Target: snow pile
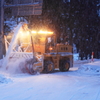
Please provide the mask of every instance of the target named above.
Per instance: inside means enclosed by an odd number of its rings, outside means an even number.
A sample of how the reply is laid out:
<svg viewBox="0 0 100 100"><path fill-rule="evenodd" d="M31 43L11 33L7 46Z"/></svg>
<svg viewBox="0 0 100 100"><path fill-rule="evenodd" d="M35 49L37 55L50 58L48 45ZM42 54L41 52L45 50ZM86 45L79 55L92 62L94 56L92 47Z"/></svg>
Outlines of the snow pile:
<svg viewBox="0 0 100 100"><path fill-rule="evenodd" d="M97 61L85 64L81 65L78 69L78 72L86 74L96 74L94 75L100 74L100 60L98 61Z"/></svg>
<svg viewBox="0 0 100 100"><path fill-rule="evenodd" d="M5 67L2 66L4 61L4 59L1 59L0 62L0 70L2 70L4 72L12 74L17 74L22 73L22 69L24 69L26 62L25 64L26 59L22 58L18 59L16 61L12 61L8 62L7 66Z"/></svg>
<svg viewBox="0 0 100 100"><path fill-rule="evenodd" d="M0 74L0 84L4 83L8 83L11 82L11 79L7 78Z"/></svg>
<svg viewBox="0 0 100 100"><path fill-rule="evenodd" d="M20 58L20 59L15 60L17 61L11 62L13 61L8 62L6 69L7 72L11 74L17 74L22 73L22 69L24 69L26 62L25 64L25 59L24 58Z"/></svg>
<svg viewBox="0 0 100 100"><path fill-rule="evenodd" d="M40 67L36 66L37 67L34 67L34 72L32 73L30 72L33 71L31 68L33 67L32 64L32 63L37 64L39 63L34 63L35 61L35 59L29 58L31 59L27 59L22 57L21 58L15 59L14 58L9 60L7 64L6 65L8 66L3 66L2 62L3 63L5 59L5 58L1 60L0 61L0 70L7 73L11 75L12 74L16 74L27 73L32 74L36 74L40 73Z"/></svg>
<svg viewBox="0 0 100 100"><path fill-rule="evenodd" d="M74 61L75 61L79 60L79 55L80 54L77 53L73 54L73 57Z"/></svg>

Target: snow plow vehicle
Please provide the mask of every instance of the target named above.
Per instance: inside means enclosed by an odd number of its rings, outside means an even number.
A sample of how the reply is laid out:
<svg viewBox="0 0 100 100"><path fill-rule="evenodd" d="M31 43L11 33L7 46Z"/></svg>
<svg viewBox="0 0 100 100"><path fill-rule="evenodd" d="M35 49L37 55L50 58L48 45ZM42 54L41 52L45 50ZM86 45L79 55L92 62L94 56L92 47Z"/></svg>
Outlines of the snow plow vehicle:
<svg viewBox="0 0 100 100"><path fill-rule="evenodd" d="M25 24L21 24L22 29L17 28L15 31L16 33L16 34L12 36L15 37L11 40L10 45L8 50L8 45L9 41L9 36L6 36L5 39L6 42L5 42L8 55L7 60L8 58L8 63L12 58L15 59L15 60L21 58L19 57L23 57L26 58L25 62L24 66L25 65L24 69L31 74L33 74L37 71L41 72L48 73L54 72L55 69L59 69L61 71L68 71L70 67L74 66L73 65L73 61L72 46L65 43L57 43L57 39L56 34L52 33L54 32L41 31L35 32L37 31L32 31L28 30L27 32L25 31L22 32L23 26ZM17 32L16 32L17 30L20 30ZM17 42L14 42L15 41Z"/></svg>
<svg viewBox="0 0 100 100"><path fill-rule="evenodd" d="M57 68L61 71L68 71L71 66L72 68L73 64L73 59L72 52L72 48L71 46L67 44L57 43L57 39L55 34L53 33L50 34L49 32L48 34L44 35L43 36L40 40L40 46L37 48L35 43L35 52L39 53L37 54L42 54L43 56L43 72L49 73L52 72ZM43 40L45 41L42 41Z"/></svg>

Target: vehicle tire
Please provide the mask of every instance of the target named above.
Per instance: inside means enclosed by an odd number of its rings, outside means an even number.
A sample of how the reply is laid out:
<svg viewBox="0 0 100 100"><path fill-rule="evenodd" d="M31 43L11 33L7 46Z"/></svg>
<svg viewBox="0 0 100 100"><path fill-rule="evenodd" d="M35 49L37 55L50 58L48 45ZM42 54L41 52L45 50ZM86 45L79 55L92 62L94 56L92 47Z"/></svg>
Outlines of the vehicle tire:
<svg viewBox="0 0 100 100"><path fill-rule="evenodd" d="M38 71L33 70L33 65L35 62L35 60L34 62L32 58L31 60L27 61L25 67L26 65L26 69L29 74L35 75L37 72Z"/></svg>
<svg viewBox="0 0 100 100"><path fill-rule="evenodd" d="M63 60L60 60L59 63L59 69L60 71L64 71L63 68Z"/></svg>
<svg viewBox="0 0 100 100"><path fill-rule="evenodd" d="M59 63L59 70L63 72L66 71L68 71L70 67L70 64L68 60L60 60Z"/></svg>
<svg viewBox="0 0 100 100"><path fill-rule="evenodd" d="M44 60L44 72L47 73L52 73L54 70L54 63L51 61L46 60L45 62Z"/></svg>
<svg viewBox="0 0 100 100"><path fill-rule="evenodd" d="M34 75L38 72L34 70L33 69L33 63L29 65L29 71L31 75Z"/></svg>
<svg viewBox="0 0 100 100"><path fill-rule="evenodd" d="M64 66L63 64L64 70L65 71L69 71L70 65L69 61L64 61Z"/></svg>

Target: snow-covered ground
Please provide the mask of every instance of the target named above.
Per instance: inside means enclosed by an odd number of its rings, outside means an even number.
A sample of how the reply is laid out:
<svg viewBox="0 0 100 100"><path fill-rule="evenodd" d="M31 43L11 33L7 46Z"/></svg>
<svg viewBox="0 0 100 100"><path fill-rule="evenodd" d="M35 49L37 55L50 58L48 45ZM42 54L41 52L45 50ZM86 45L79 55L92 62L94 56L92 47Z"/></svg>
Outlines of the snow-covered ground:
<svg viewBox="0 0 100 100"><path fill-rule="evenodd" d="M74 62L74 67L72 68L67 72L57 72L49 74L39 74L35 75L25 74L11 74L6 73L1 70L0 71L0 100L100 100L100 60L96 60L95 58L94 62L92 62L90 60L82 61L78 60L77 57L79 55L75 55ZM2 64L2 61L1 62Z"/></svg>

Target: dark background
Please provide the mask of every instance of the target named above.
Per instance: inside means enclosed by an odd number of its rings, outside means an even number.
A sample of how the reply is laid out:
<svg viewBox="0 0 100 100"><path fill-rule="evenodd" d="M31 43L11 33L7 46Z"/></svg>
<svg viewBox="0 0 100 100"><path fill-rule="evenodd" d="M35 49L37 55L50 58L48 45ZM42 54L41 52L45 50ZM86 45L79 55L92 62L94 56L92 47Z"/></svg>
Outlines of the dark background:
<svg viewBox="0 0 100 100"><path fill-rule="evenodd" d="M18 24L21 20L22 21L25 19L29 22L29 28L34 28L35 30L44 29L44 30L47 29L52 31L56 33L58 38L58 42L60 41L60 37L64 38L67 37L70 45L75 45L77 49L75 52L78 52L81 60L89 58L91 58L91 55L93 51L94 53L94 57L100 59L100 12L99 14L100 6L100 0L43 0L43 8L42 15L21 16L19 16L13 16L13 20L15 20ZM8 20L12 17L11 12L11 8L7 8L6 10L5 8L5 21ZM11 30L10 31L10 26L6 24L4 24L4 30L5 34L9 33ZM12 0L5 0L5 3L9 4L12 3ZM21 19L20 21L16 20L21 17Z"/></svg>

